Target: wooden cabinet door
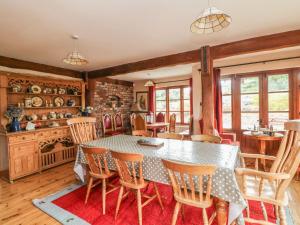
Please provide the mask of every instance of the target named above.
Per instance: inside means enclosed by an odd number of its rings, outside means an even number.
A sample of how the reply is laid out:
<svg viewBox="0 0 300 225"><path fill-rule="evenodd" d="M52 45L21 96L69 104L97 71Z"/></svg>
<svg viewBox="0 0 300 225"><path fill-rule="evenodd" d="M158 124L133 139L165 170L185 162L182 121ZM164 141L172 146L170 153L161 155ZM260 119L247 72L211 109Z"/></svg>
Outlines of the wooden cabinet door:
<svg viewBox="0 0 300 225"><path fill-rule="evenodd" d="M36 172L39 170L39 156L38 152L37 143L34 141L30 142L25 142L17 144L13 144L9 146L10 154L10 179L14 179L18 177Z"/></svg>

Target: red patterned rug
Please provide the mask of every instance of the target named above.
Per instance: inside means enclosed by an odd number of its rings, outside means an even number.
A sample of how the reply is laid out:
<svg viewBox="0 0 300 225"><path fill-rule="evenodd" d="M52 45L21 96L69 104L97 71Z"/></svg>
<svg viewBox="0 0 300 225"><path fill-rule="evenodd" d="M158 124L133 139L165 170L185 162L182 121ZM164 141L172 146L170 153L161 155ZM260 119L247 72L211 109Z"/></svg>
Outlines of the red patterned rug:
<svg viewBox="0 0 300 225"><path fill-rule="evenodd" d="M92 191L87 204L85 206L84 201L87 187L83 186L52 201L52 203L87 222L94 225L138 225L137 203L133 193L130 194L122 201L117 219L114 219L116 205L118 194L118 190L107 195L106 211L106 215L102 215L101 186L95 187ZM164 206L164 210L162 211L156 199L143 208L143 225L167 225L171 224L172 215L176 203L173 197L172 187L158 183L159 190L161 194ZM184 217L179 213L177 225L190 225L203 224L202 219L202 214L201 209L185 206L184 209ZM258 219L263 219L263 214L259 202L250 202L251 217ZM273 206L267 205L266 206L270 222L275 222L276 220L274 214ZM153 193L153 188L151 184L145 191L148 195ZM209 218L214 210L213 207L207 210ZM216 225L217 221L215 220L213 224Z"/></svg>

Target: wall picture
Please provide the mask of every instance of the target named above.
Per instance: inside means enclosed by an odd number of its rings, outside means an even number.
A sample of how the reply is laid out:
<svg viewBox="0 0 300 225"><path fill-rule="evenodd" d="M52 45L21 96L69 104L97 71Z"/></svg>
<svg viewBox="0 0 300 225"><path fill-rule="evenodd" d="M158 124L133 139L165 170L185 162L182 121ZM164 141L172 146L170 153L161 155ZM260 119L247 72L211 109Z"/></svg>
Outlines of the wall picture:
<svg viewBox="0 0 300 225"><path fill-rule="evenodd" d="M136 92L136 99L137 105L140 109L141 111L146 112L148 111L148 92Z"/></svg>

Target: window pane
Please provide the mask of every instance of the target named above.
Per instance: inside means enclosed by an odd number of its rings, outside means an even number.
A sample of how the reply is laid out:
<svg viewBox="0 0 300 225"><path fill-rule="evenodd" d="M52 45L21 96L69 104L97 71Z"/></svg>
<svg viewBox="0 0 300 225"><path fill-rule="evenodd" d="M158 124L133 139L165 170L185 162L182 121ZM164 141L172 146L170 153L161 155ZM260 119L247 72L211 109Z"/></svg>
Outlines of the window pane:
<svg viewBox="0 0 300 225"><path fill-rule="evenodd" d="M166 111L166 101L156 101L156 111Z"/></svg>
<svg viewBox="0 0 300 225"><path fill-rule="evenodd" d="M232 110L231 103L231 95L229 96L222 96L222 110L225 111L230 111Z"/></svg>
<svg viewBox="0 0 300 225"><path fill-rule="evenodd" d="M259 118L259 113L241 113L241 128L244 130L250 130L250 129L252 130L254 126L254 124L257 126Z"/></svg>
<svg viewBox="0 0 300 225"><path fill-rule="evenodd" d="M170 112L170 115L175 114L176 114L176 123L181 123L181 113L179 112Z"/></svg>
<svg viewBox="0 0 300 225"><path fill-rule="evenodd" d="M247 95L241 95L241 111L259 111L259 94L249 94Z"/></svg>
<svg viewBox="0 0 300 225"><path fill-rule="evenodd" d="M190 87L187 87L183 89L184 97L184 99L190 99L190 91L191 93Z"/></svg>
<svg viewBox="0 0 300 225"><path fill-rule="evenodd" d="M257 77L245 77L247 78L242 78L241 81L241 93L255 93L259 92L259 78Z"/></svg>
<svg viewBox="0 0 300 225"><path fill-rule="evenodd" d="M286 122L289 118L289 114L288 112L286 113L269 113L269 125L272 125L274 130L284 130L284 122Z"/></svg>
<svg viewBox="0 0 300 225"><path fill-rule="evenodd" d="M223 121L223 128L227 129L231 129L232 127L232 114L230 113L223 113L223 119L222 117Z"/></svg>
<svg viewBox="0 0 300 225"><path fill-rule="evenodd" d="M169 89L169 98L170 100L174 100L175 98L175 100L180 99L180 88L176 89Z"/></svg>
<svg viewBox="0 0 300 225"><path fill-rule="evenodd" d="M169 110L172 111L180 111L180 100L171 100L173 101L169 101Z"/></svg>
<svg viewBox="0 0 300 225"><path fill-rule="evenodd" d="M157 90L155 91L156 95L156 100L166 100L166 90Z"/></svg>
<svg viewBox="0 0 300 225"><path fill-rule="evenodd" d="M190 112L184 112L184 123L189 123L190 117Z"/></svg>
<svg viewBox="0 0 300 225"><path fill-rule="evenodd" d="M288 74L284 74L280 75L269 75L268 78L268 90L269 92L284 91L288 91L289 89L289 83Z"/></svg>
<svg viewBox="0 0 300 225"><path fill-rule="evenodd" d="M190 100L184 100L184 111L190 111Z"/></svg>
<svg viewBox="0 0 300 225"><path fill-rule="evenodd" d="M285 93L269 93L268 96L268 107L269 111L289 111L289 93L287 92Z"/></svg>
<svg viewBox="0 0 300 225"><path fill-rule="evenodd" d="M221 79L221 86L222 94L231 94L231 79Z"/></svg>

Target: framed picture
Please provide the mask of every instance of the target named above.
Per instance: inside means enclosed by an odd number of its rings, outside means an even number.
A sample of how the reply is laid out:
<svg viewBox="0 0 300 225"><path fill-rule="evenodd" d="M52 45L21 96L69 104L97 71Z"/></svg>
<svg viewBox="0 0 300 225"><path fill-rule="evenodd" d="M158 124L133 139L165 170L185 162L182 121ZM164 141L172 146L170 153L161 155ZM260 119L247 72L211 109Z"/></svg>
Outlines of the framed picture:
<svg viewBox="0 0 300 225"><path fill-rule="evenodd" d="M148 112L148 100L149 102L148 96L148 92L136 92L136 99L137 105L143 113L144 112Z"/></svg>

